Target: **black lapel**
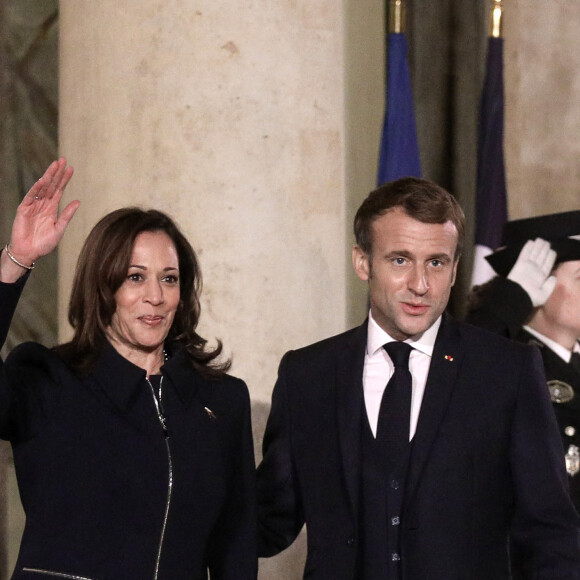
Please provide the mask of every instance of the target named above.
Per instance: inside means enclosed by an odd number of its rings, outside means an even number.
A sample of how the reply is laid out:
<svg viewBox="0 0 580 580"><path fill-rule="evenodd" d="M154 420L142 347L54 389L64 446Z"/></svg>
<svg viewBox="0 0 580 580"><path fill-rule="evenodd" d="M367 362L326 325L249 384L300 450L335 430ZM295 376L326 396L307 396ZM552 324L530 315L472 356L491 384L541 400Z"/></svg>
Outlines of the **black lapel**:
<svg viewBox="0 0 580 580"><path fill-rule="evenodd" d="M182 403L185 407L189 407L193 401L194 395L197 395L206 382L198 372L193 371L193 367L185 350L182 347L175 352L163 366L161 370L168 378L178 395Z"/></svg>
<svg viewBox="0 0 580 580"><path fill-rule="evenodd" d="M87 382L97 395L104 395L116 408L125 413L131 408L144 389L145 370L135 365L118 353L110 343L106 341L100 353L95 366Z"/></svg>
<svg viewBox="0 0 580 580"><path fill-rule="evenodd" d="M412 454L407 479L406 503L411 501L432 445L446 412L450 398L455 387L465 350L460 338L459 324L448 315L444 315L436 340L433 353L415 435L413 441Z"/></svg>
<svg viewBox="0 0 580 580"><path fill-rule="evenodd" d="M337 353L336 376L337 410L340 444L341 449L345 482L355 516L358 512L360 468L360 443L361 415L363 408L363 387L362 380L367 338L367 321L364 324L354 330L345 344L344 349L340 349Z"/></svg>
<svg viewBox="0 0 580 580"><path fill-rule="evenodd" d="M88 384L99 393L105 394L108 400L124 413L132 407L139 396L146 392L144 381L147 372L126 359L116 351L107 340L98 358L94 369L89 378ZM182 404L188 407L197 391L197 385L193 384L191 367L184 350L180 349L164 364L161 370L166 375L176 391Z"/></svg>

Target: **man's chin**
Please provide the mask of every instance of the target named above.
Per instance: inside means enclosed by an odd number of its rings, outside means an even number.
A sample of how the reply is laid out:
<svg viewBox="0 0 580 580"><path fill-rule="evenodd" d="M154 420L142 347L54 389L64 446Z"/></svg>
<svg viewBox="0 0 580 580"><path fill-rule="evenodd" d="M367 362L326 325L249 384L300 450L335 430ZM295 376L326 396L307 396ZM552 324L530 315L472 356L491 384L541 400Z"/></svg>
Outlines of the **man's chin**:
<svg viewBox="0 0 580 580"><path fill-rule="evenodd" d="M400 328L401 333L407 338L416 339L420 338L423 333L430 328L433 323L433 321L427 319L422 317L413 317L413 320L401 325Z"/></svg>

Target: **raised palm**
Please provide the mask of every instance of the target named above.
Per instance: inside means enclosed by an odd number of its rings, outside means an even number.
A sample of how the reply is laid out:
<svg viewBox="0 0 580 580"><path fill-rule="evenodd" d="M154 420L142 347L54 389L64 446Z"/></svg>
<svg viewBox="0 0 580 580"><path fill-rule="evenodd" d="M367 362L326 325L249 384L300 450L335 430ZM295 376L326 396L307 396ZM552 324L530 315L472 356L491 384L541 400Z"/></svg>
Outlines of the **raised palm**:
<svg viewBox="0 0 580 580"><path fill-rule="evenodd" d="M58 244L61 239L68 224L79 206L80 201L74 201L68 204L59 215L58 208L63 192L73 173L72 167L67 167L65 158L61 158L51 164L40 179L33 185L20 204L13 224L10 245L11 251L25 263L31 263L37 259L51 252Z"/></svg>

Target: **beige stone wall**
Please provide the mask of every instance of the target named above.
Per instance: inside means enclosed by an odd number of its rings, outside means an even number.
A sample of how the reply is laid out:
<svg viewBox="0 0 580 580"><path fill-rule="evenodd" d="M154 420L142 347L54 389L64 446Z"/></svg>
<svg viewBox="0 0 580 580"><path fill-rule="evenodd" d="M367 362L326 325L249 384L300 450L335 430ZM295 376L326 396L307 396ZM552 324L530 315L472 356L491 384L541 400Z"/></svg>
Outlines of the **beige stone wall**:
<svg viewBox="0 0 580 580"><path fill-rule="evenodd" d="M61 321L80 242L99 216L122 205L139 204L161 208L176 217L200 255L205 282L201 331L206 337L220 336L234 356L234 372L247 380L255 398L268 401L278 361L284 351L345 329L345 202L342 8L330 0L274 2L154 0L139 3L61 1L61 151L77 169L70 193L84 202L60 251Z"/></svg>
<svg viewBox="0 0 580 580"><path fill-rule="evenodd" d="M514 219L580 208L580 44L577 39L580 22L580 3L575 0L505 0L505 63L506 119L505 144L510 217Z"/></svg>
<svg viewBox="0 0 580 580"><path fill-rule="evenodd" d="M347 247L351 241L346 229L344 51L342 4L326 0L286 0L279 2L152 0L129 3L86 0L65 0L61 2L60 150L75 167L76 174L67 195L83 202L59 252L61 338L68 336L65 312L76 256L87 231L103 213L124 205L136 204L157 207L175 216L199 253L204 275L200 332L207 338L220 337L234 357L233 373L245 379L252 393L256 441L260 442L279 360L286 350L296 348L347 328ZM305 550L303 534L298 543L281 557L262 562L261 578L301 578Z"/></svg>
<svg viewBox="0 0 580 580"><path fill-rule="evenodd" d="M347 273L347 319L349 327L360 324L367 314L367 288L353 273L351 262L351 250L354 240L352 225L355 213L362 201L376 185L377 166L384 111L385 75L384 0L349 0L344 3L344 70L345 82L344 86L345 104L343 113L345 126L345 166L346 208L345 225L347 242L344 249Z"/></svg>

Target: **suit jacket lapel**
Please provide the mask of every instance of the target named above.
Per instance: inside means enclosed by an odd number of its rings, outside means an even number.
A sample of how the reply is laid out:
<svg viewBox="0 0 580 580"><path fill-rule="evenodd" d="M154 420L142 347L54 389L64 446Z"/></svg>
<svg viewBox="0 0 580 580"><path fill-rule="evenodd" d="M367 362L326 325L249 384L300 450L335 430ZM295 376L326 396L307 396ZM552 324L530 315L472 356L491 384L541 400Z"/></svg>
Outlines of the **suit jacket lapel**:
<svg viewBox="0 0 580 580"><path fill-rule="evenodd" d="M435 344L415 435L413 441L412 454L407 477L406 504L411 501L432 445L442 422L450 399L456 383L464 354L464 349L460 340L459 324L447 315L444 315Z"/></svg>
<svg viewBox="0 0 580 580"><path fill-rule="evenodd" d="M337 411L340 443L345 481L354 514L358 513L360 469L361 414L363 409L363 390L362 379L367 337L367 321L351 333L345 349L337 353L336 377Z"/></svg>

